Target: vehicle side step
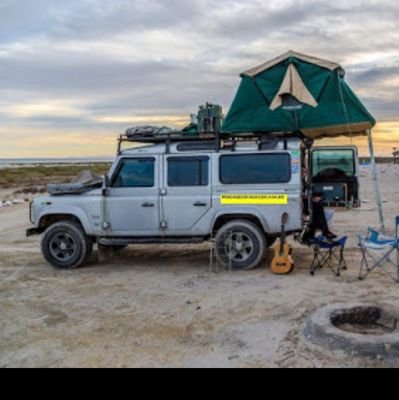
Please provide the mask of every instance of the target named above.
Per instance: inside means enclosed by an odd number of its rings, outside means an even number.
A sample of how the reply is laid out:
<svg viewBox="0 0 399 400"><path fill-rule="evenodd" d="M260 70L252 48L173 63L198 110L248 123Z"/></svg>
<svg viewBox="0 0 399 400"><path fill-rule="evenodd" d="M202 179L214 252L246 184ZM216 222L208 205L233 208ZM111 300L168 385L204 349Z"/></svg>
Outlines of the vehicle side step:
<svg viewBox="0 0 399 400"><path fill-rule="evenodd" d="M122 246L132 244L148 244L152 243L169 244L194 243L202 243L205 239L201 237L170 237L166 238L158 237L134 237L132 238L101 238L98 240L98 244L106 246Z"/></svg>

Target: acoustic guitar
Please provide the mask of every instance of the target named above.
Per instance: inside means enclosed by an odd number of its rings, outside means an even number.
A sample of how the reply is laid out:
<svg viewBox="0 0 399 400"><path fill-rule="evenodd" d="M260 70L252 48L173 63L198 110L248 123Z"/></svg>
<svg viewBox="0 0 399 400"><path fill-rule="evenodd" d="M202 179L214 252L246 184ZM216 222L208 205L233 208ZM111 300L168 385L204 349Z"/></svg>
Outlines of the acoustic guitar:
<svg viewBox="0 0 399 400"><path fill-rule="evenodd" d="M286 237L285 230L285 226L288 220L288 214L284 213L282 216L281 225L281 230L280 243L274 247L275 253L274 257L272 261L271 268L272 272L276 274L288 274L293 271L294 267L294 263L291 254L292 250L290 246L285 242Z"/></svg>

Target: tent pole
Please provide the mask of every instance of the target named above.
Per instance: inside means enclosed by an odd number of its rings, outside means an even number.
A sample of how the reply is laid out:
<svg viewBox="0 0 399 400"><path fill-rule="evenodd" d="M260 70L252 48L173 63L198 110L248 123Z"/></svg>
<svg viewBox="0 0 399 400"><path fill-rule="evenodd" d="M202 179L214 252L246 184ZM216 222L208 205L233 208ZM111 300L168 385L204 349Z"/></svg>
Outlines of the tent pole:
<svg viewBox="0 0 399 400"><path fill-rule="evenodd" d="M370 129L367 131L368 137L368 141L372 171L372 176L376 198L379 216L379 220L382 232L385 232L384 218L382 206L381 196L379 188L377 172L376 167L376 165L374 153L374 149L371 130Z"/></svg>

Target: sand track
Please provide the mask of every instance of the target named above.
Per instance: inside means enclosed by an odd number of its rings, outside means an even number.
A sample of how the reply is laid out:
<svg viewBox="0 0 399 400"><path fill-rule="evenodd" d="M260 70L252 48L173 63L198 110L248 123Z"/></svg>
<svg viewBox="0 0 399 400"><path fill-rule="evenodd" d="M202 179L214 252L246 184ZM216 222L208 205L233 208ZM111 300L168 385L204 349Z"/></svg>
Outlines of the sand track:
<svg viewBox="0 0 399 400"><path fill-rule="evenodd" d="M356 247L355 234L364 232L366 225L377 225L376 211L355 211L335 214L334 231L351 235L347 256L349 270L338 279L328 270L320 270L312 278L307 271L312 256L308 249L296 247L294 253L296 268L290 276L275 276L266 266L271 260L272 252L268 251L264 267L248 272L209 273L209 250L207 245L132 246L102 263L98 263L96 251L87 267L72 271L56 271L44 262L39 249L39 237L25 239L24 230L27 225L27 205L0 209L0 367L117 367L121 366L138 367L209 367L293 367L392 366L386 361L353 356L340 351L329 351L306 342L302 333L306 319L317 307L334 302L358 301L383 302L399 307L398 286L377 272L361 283L357 279L359 253ZM393 216L398 212L399 196L398 189L399 169L395 166L383 166L380 172L388 229L393 230ZM362 185L366 208L373 208L370 176L365 170Z"/></svg>

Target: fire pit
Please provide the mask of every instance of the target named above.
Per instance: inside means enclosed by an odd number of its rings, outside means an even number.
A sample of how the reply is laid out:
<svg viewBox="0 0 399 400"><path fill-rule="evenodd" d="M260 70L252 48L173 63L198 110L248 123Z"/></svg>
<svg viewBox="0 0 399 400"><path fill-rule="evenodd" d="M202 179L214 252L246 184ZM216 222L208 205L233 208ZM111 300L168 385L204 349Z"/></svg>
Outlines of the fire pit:
<svg viewBox="0 0 399 400"><path fill-rule="evenodd" d="M388 358L399 356L399 329L398 325L399 317L399 313L390 306L370 304L348 304L334 304L323 307L314 312L309 319L305 328L305 336L314 343L328 348L334 350L343 350L355 354L375 357L380 356Z"/></svg>

